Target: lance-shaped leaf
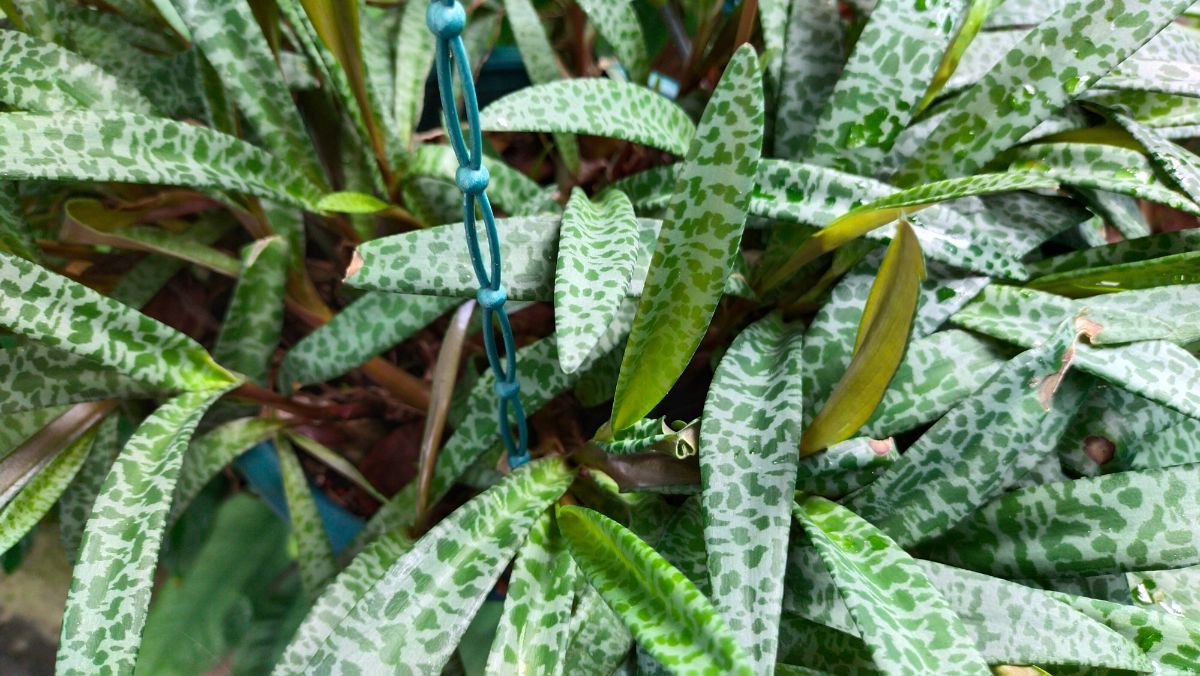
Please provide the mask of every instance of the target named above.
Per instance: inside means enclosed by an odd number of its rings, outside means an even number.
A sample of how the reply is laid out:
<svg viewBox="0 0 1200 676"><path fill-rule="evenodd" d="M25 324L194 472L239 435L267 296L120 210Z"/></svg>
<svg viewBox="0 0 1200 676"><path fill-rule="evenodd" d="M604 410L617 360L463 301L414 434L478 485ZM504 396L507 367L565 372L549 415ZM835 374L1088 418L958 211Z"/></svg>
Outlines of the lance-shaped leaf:
<svg viewBox="0 0 1200 676"><path fill-rule="evenodd" d="M237 138L199 126L176 121L122 113L61 112L57 113L8 113L0 115L0 142L6 147L22 149L20 153L7 153L0 162L0 176L16 179L111 181L174 185L202 189L221 189L252 194L297 206L313 208L320 196L319 189L290 165Z"/></svg>
<svg viewBox="0 0 1200 676"><path fill-rule="evenodd" d="M705 403L701 429L700 467L703 484L704 535L714 602L757 672L768 668L774 661L790 524L790 506L787 499L795 489L797 469L795 455L803 421L803 399L801 395L802 333L797 326L786 327L775 313L744 329L720 361Z"/></svg>
<svg viewBox="0 0 1200 676"><path fill-rule="evenodd" d="M67 600L57 660L57 670L65 674L94 672L99 666L128 674L135 665L154 580L154 569L165 528L169 502L188 441L202 414L224 393L221 389L181 394L165 403L141 424L116 460L97 497L82 540ZM106 599L104 604L94 602L98 598Z"/></svg>
<svg viewBox="0 0 1200 676"><path fill-rule="evenodd" d="M1092 211L1114 227L1127 239L1136 239L1151 235L1149 226L1137 200L1127 195L1121 195L1102 190L1096 190L1088 188L1078 188L1077 191Z"/></svg>
<svg viewBox="0 0 1200 676"><path fill-rule="evenodd" d="M212 228L205 224L198 224L179 234L153 226L135 224L145 213L110 209L98 200L82 198L67 200L63 208L64 217L59 236L62 241L157 253L191 263L229 277L237 276L239 267L236 259L206 244L203 240Z"/></svg>
<svg viewBox="0 0 1200 676"><path fill-rule="evenodd" d="M854 623L880 671L893 674L941 672L990 674L989 669L960 620L914 560L886 535L848 510L822 498L809 497L794 505L793 512L822 558L848 608Z"/></svg>
<svg viewBox="0 0 1200 676"><path fill-rule="evenodd" d="M1161 469L1118 473L1020 489L987 504L942 537L921 549L928 558L995 575L1038 578L1080 576L1105 573L1180 567L1200 564L1200 531L1194 515L1200 503L1200 466L1192 465Z"/></svg>
<svg viewBox="0 0 1200 676"><path fill-rule="evenodd" d="M863 428L863 432L872 438L883 439L941 418L952 407L979 389L1007 360L1010 351L997 342L965 332L951 329L911 341L903 359L875 411Z"/></svg>
<svg viewBox="0 0 1200 676"><path fill-rule="evenodd" d="M338 570L329 540L317 509L308 480L290 442L283 435L276 435L274 443L278 455L288 514L297 544L300 575L305 591L314 598L323 586Z"/></svg>
<svg viewBox="0 0 1200 676"><path fill-rule="evenodd" d="M487 106L482 112L481 123L483 131L567 132L615 138L664 150L680 156L687 154L696 128L684 110L668 99L640 85L600 78L578 78L557 81L520 89Z"/></svg>
<svg viewBox="0 0 1200 676"><path fill-rule="evenodd" d="M821 453L801 458L798 464L796 490L832 498L846 495L872 482L899 458L895 445L891 440L879 440L859 437L833 445Z"/></svg>
<svg viewBox="0 0 1200 676"><path fill-rule="evenodd" d="M39 409L57 405L112 398L152 397L164 393L163 389L150 386L82 357L35 342L21 340L17 345L0 351L0 382L6 383L6 389L0 392L0 414Z"/></svg>
<svg viewBox="0 0 1200 676"><path fill-rule="evenodd" d="M395 35L394 90L393 110L392 114L398 140L406 151L411 147L412 136L421 117L424 101L425 86L435 55L434 36L427 28L425 18L427 6L422 3L405 3L398 30Z"/></svg>
<svg viewBox="0 0 1200 676"><path fill-rule="evenodd" d="M283 238L276 236L255 241L243 248L241 273L225 314L225 318L213 349L213 356L218 362L260 384L265 384L269 366L278 344L283 319L284 299L289 257L288 247Z"/></svg>
<svg viewBox="0 0 1200 676"><path fill-rule="evenodd" d="M116 111L147 114L152 113L152 106L141 94L87 59L58 45L21 32L0 29L0 64L7 74L0 86L0 100L15 108L36 112L56 112L68 110Z"/></svg>
<svg viewBox="0 0 1200 676"><path fill-rule="evenodd" d="M287 437L315 458L357 485L381 503L388 501L366 478L352 463L341 455L312 438L301 434L288 432Z"/></svg>
<svg viewBox="0 0 1200 676"><path fill-rule="evenodd" d="M338 623L332 627L318 649L300 670L278 669L277 673L340 673L357 668L365 673L393 671L402 666L422 672L439 670L449 658L463 631L536 519L568 487L575 473L559 458L537 461L517 470L499 484L460 508L432 529L365 591Z"/></svg>
<svg viewBox="0 0 1200 676"><path fill-rule="evenodd" d="M142 383L163 389L200 390L226 386L236 379L212 360L202 347L185 335L91 289L15 256L0 252L0 292L5 300L0 305L0 324L32 339L111 368Z"/></svg>
<svg viewBox="0 0 1200 676"><path fill-rule="evenodd" d="M544 674L551 676L562 674L566 665L563 658L567 649L575 586L578 572L548 509L534 524L518 555L509 581L504 608L488 657L487 673L503 676L510 674Z"/></svg>
<svg viewBox="0 0 1200 676"><path fill-rule="evenodd" d="M1117 242L1098 247L1071 252L1029 263L1029 271L1034 278L1056 273L1084 268L1099 267L1129 263L1192 251L1200 248L1200 230L1188 229L1179 231L1158 233L1145 237Z"/></svg>
<svg viewBox="0 0 1200 676"><path fill-rule="evenodd" d="M565 372L574 372L593 348L597 340L607 329L625 298L639 250L639 229L632 205L624 194L615 190L607 192L594 203L579 189L575 189L564 212L559 230L558 252L554 286L555 324L561 364Z"/></svg>
<svg viewBox="0 0 1200 676"><path fill-rule="evenodd" d="M644 81L649 71L649 60L646 50L646 41L633 4L630 0L580 0L579 5L585 12L597 31L611 47L634 83Z"/></svg>
<svg viewBox="0 0 1200 676"><path fill-rule="evenodd" d="M1048 275L1030 281L1027 287L1069 297L1084 297L1127 290L1142 289L1178 284L1200 284L1200 252L1187 252L1153 259L1096 268L1086 268Z"/></svg>
<svg viewBox="0 0 1200 676"><path fill-rule="evenodd" d="M665 666L685 667L696 672L731 673L754 673L719 613L689 580L636 535L619 524L591 510L578 507L565 507L558 510L559 525L576 562L593 587L622 619L644 649Z"/></svg>
<svg viewBox="0 0 1200 676"><path fill-rule="evenodd" d="M1130 443L1118 445L1116 459L1121 468L1134 470L1170 467L1200 462L1200 449L1194 442L1200 435L1200 421L1194 418L1187 417L1166 428L1145 436Z"/></svg>
<svg viewBox="0 0 1200 676"><path fill-rule="evenodd" d="M875 7L854 44L854 49L814 129L806 155L816 163L863 175L872 175L897 135L910 121L935 75L943 54L951 41L959 16L966 7L966 0L949 0L934 3L882 0Z"/></svg>
<svg viewBox="0 0 1200 676"><path fill-rule="evenodd" d="M1154 664L1156 673L1189 673L1200 669L1200 623L1149 609L1060 593L1051 592L1052 596L1065 604L1107 626L1137 645Z"/></svg>
<svg viewBox="0 0 1200 676"><path fill-rule="evenodd" d="M1027 35L982 79L955 99L948 114L926 141L923 149L896 178L904 186L973 172L1019 141L1026 133L1085 91L1094 83L1173 21L1194 0L1154 0L1131 6L1123 0L1072 0Z"/></svg>
<svg viewBox="0 0 1200 676"><path fill-rule="evenodd" d="M950 411L915 442L885 474L850 499L848 506L906 547L944 533L969 514L998 495L1054 450L1065 426L1078 408L1086 389L1072 381L1062 382L1076 339L1076 327L1068 321L1047 344L1031 350L1010 361L976 393Z"/></svg>
<svg viewBox="0 0 1200 676"><path fill-rule="evenodd" d="M220 425L193 440L187 450L174 491L168 523L174 523L206 485L239 456L257 444L270 438L286 424L284 420L263 418L239 418Z"/></svg>
<svg viewBox="0 0 1200 676"><path fill-rule="evenodd" d="M774 157L796 158L807 145L810 136L842 72L844 61L842 57L844 30L837 3L832 0L791 0L782 61L782 76L778 84L775 125Z"/></svg>
<svg viewBox="0 0 1200 676"><path fill-rule="evenodd" d="M1161 135L1154 130L1140 124L1135 120L1122 115L1115 115L1116 121L1142 145L1165 174L1186 194L1194 201L1200 201L1200 159L1194 154Z"/></svg>
<svg viewBox="0 0 1200 676"><path fill-rule="evenodd" d="M459 302L457 298L369 291L293 346L284 357L279 374L280 390L289 391L297 385L308 385L336 378L384 352L416 333Z"/></svg>
<svg viewBox="0 0 1200 676"><path fill-rule="evenodd" d="M93 505L103 483L120 449L120 443L118 426L119 416L114 414L107 417L98 425L92 447L74 479L66 488L59 499L60 536L69 561L74 562L77 558L78 548Z"/></svg>
<svg viewBox="0 0 1200 676"><path fill-rule="evenodd" d="M1067 185L1104 190L1162 204L1195 215L1200 215L1200 205L1159 181L1148 159L1137 150L1099 143L1073 143L1047 142L1024 147L1012 153L1012 165L1016 170L1025 169L1042 172Z"/></svg>
<svg viewBox="0 0 1200 676"><path fill-rule="evenodd" d="M1057 184L1053 177L1041 172L1013 172L980 175L937 182L898 192L855 209L839 217L814 235L763 283L769 288L782 282L807 263L873 230L938 202L969 196L1041 188L1054 188Z"/></svg>
<svg viewBox="0 0 1200 676"><path fill-rule="evenodd" d="M914 233L905 221L897 224L897 234L885 255L865 306L855 342L854 355L844 374L805 431L800 446L801 455L808 455L848 438L869 419L884 394L891 379L903 357L916 308L920 286L925 274L924 261Z"/></svg>
<svg viewBox="0 0 1200 676"><path fill-rule="evenodd" d="M763 109L762 78L753 49L745 45L735 53L704 112L695 138L679 175L668 214L660 232L623 361L614 401L612 427L619 430L645 416L663 397L683 371L706 332L738 250L763 137Z"/></svg>
<svg viewBox="0 0 1200 676"><path fill-rule="evenodd" d="M300 171L315 185L324 187L325 181L303 123L291 97L291 93L249 4L235 0L173 0L174 6L190 29L193 41L220 78L226 92L235 102L264 146L274 155Z"/></svg>
<svg viewBox="0 0 1200 676"><path fill-rule="evenodd" d="M992 0L972 0L958 23L953 37L942 56L941 60L923 97L916 107L915 113L923 112L942 93L947 82L956 72L965 52L973 43L996 2Z"/></svg>
<svg viewBox="0 0 1200 676"><path fill-rule="evenodd" d="M539 17L530 0L503 0L506 17L531 82L535 85L548 83L560 80L563 76L563 70L558 62L555 50L551 45ZM554 132L555 144L566 167L573 174L579 171L579 150L577 141L570 133Z"/></svg>
<svg viewBox="0 0 1200 676"><path fill-rule="evenodd" d="M89 454L96 435L94 426L56 455L25 484L0 510L0 550L7 551L23 537L52 507L77 474Z"/></svg>

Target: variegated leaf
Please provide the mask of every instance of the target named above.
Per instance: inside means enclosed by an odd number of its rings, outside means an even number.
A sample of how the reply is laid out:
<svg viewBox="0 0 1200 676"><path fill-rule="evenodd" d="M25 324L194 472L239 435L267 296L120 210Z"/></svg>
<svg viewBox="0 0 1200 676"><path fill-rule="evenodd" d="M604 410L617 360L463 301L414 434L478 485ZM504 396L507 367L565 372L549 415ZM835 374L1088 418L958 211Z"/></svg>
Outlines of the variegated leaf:
<svg viewBox="0 0 1200 676"><path fill-rule="evenodd" d="M558 510L558 522L573 558L592 586L621 618L643 648L662 664L697 673L745 674L754 673L720 614L687 578L632 532L597 512L579 507L563 507Z"/></svg>
<svg viewBox="0 0 1200 676"><path fill-rule="evenodd" d="M552 82L518 90L489 105L482 113L481 124L484 131L568 132L615 138L664 150L680 156L686 155L696 128L684 110L666 98L640 85L599 78L580 78Z"/></svg>
<svg viewBox="0 0 1200 676"><path fill-rule="evenodd" d="M279 419L257 418L240 418L222 424L194 439L187 449L173 495L168 523L173 523L179 518L204 487L210 481L239 456L257 444L266 440L284 427L285 422Z"/></svg>
<svg viewBox="0 0 1200 676"><path fill-rule="evenodd" d="M797 326L787 327L775 313L746 328L726 352L717 368L705 402L701 431L700 465L703 485L704 531L714 603L758 673L775 661L776 630L780 608L790 522L788 499L796 485L795 451L803 420L800 372L802 368L801 332Z"/></svg>
<svg viewBox="0 0 1200 676"><path fill-rule="evenodd" d="M276 673L339 674L355 669L368 673L406 668L417 672L438 671L448 659L467 624L537 518L569 485L575 474L560 458L548 458L523 466L498 485L468 503L432 529L372 584L332 629L304 667L297 671L283 670Z"/></svg>
<svg viewBox="0 0 1200 676"><path fill-rule="evenodd" d="M32 339L106 366L145 384L165 389L200 390L223 387L235 382L235 378L221 367L192 339L97 292L17 257L0 252L0 292L4 298L0 312L0 324Z"/></svg>
<svg viewBox="0 0 1200 676"><path fill-rule="evenodd" d="M424 103L425 86L435 56L434 37L427 28L425 18L427 6L420 2L406 2L396 35L393 90L394 96L392 113L399 141L406 150L411 149L412 136L421 117Z"/></svg>
<svg viewBox="0 0 1200 676"><path fill-rule="evenodd" d="M83 57L60 46L17 31L0 30L0 67L4 68L6 75L0 85L0 100L16 109L38 112L59 112L69 110L109 111L148 114L152 112L152 105L133 88Z"/></svg>
<svg viewBox="0 0 1200 676"><path fill-rule="evenodd" d="M97 432L93 427L56 455L10 499L0 509L0 551L7 551L23 537L51 509L82 467L92 448Z"/></svg>
<svg viewBox="0 0 1200 676"><path fill-rule="evenodd" d="M221 364L260 384L266 384L268 370L278 344L283 321L284 299L289 255L287 243L279 236L258 240L243 248L242 268L227 309L222 327L213 350L213 357Z"/></svg>
<svg viewBox="0 0 1200 676"><path fill-rule="evenodd" d="M0 113L0 143L7 147L23 149L21 153L6 153L0 161L0 176L16 179L111 181L175 185L203 189L220 189L243 192L313 209L321 194L318 188L290 165L237 138L191 124L127 113L58 112L54 113Z"/></svg>
<svg viewBox="0 0 1200 676"><path fill-rule="evenodd" d="M114 414L104 419L98 426L92 447L74 479L59 498L60 537L69 561L75 563L80 542L93 505L104 481L121 448L118 428L119 416Z"/></svg>
<svg viewBox="0 0 1200 676"><path fill-rule="evenodd" d="M1008 493L981 508L942 537L921 549L927 558L995 575L1037 578L1064 577L1194 565L1200 562L1200 536L1195 515L1200 505L1200 465L1120 473L1025 488Z"/></svg>
<svg viewBox="0 0 1200 676"><path fill-rule="evenodd" d="M609 43L634 83L644 81L649 71L649 58L647 54L645 38L634 7L631 0L579 0L579 5L586 13L600 35Z"/></svg>
<svg viewBox="0 0 1200 676"><path fill-rule="evenodd" d="M21 340L15 346L0 350L0 382L5 382L6 388L0 392L0 415L60 405L111 398L153 397L164 393L164 389L145 384L86 358L36 342Z"/></svg>
<svg viewBox="0 0 1200 676"><path fill-rule="evenodd" d="M922 152L895 178L904 185L971 173L1017 142L1031 129L1075 98L1174 20L1194 0L1156 0L1134 3L1123 0L1072 0L1029 33L980 81L956 98L949 113L928 139Z"/></svg>
<svg viewBox="0 0 1200 676"><path fill-rule="evenodd" d="M547 676L560 676L567 666L564 657L570 636L569 631L578 571L554 522L552 513L548 510L535 522L518 554L508 585L504 608L488 658L486 673L501 676L512 674L543 674Z"/></svg>
<svg viewBox="0 0 1200 676"><path fill-rule="evenodd" d="M761 73L752 47L744 46L735 53L707 106L694 140L681 169L666 220L660 232L624 358L613 404L612 427L619 430L645 416L664 396L687 365L705 333L738 250L763 138L763 98Z"/></svg>
<svg viewBox="0 0 1200 676"><path fill-rule="evenodd" d="M632 205L624 194L618 191L609 191L592 203L581 190L576 189L567 205L560 224L557 262L554 285L555 325L561 363L565 372L574 372L591 351L597 340L607 329L625 299L639 250L639 227Z"/></svg>
<svg viewBox="0 0 1200 676"><path fill-rule="evenodd" d="M1005 365L981 389L956 406L922 435L887 472L848 501L847 506L907 548L943 533L972 512L1001 493L1056 447L1060 434L1081 403L1085 389L1062 377L1077 338L1075 325L1068 321L1043 345L1022 354Z"/></svg>
<svg viewBox="0 0 1200 676"><path fill-rule="evenodd" d="M309 483L292 446L284 435L276 435L274 445L277 451L289 518L297 546L300 575L305 591L311 596L316 597L326 581L333 577L337 569L330 543L316 505Z"/></svg>
<svg viewBox="0 0 1200 676"><path fill-rule="evenodd" d="M800 157L844 68L843 52L844 26L835 0L791 0L785 40L781 79L779 83L775 112L775 139L774 156L782 158Z"/></svg>
<svg viewBox="0 0 1200 676"><path fill-rule="evenodd" d="M794 505L793 512L824 561L877 668L884 673L899 674L941 672L990 674L988 667L960 620L914 560L882 532L848 510L822 498L809 497Z"/></svg>
<svg viewBox="0 0 1200 676"><path fill-rule="evenodd" d="M222 389L181 394L165 403L142 423L116 459L98 494L83 536L66 605L57 660L58 673L94 673L97 655L104 655L103 665L114 673L131 673L135 663L153 586L155 565L165 528L170 499L188 441L202 414L224 393ZM95 604L94 598L106 598L105 604Z"/></svg>

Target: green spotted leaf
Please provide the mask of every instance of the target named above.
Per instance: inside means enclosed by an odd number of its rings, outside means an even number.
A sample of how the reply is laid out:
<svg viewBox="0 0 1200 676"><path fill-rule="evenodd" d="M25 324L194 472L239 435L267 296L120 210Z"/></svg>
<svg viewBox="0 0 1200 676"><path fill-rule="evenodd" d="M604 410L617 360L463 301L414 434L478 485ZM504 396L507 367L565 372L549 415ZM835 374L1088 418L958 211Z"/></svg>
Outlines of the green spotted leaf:
<svg viewBox="0 0 1200 676"><path fill-rule="evenodd" d="M1031 276L1035 278L1078 269L1131 263L1174 254L1186 253L1200 248L1200 230L1189 229L1171 232L1162 232L1145 237L1117 242L1103 246L1074 251L1032 262L1028 266Z"/></svg>
<svg viewBox="0 0 1200 676"><path fill-rule="evenodd" d="M59 500L60 536L69 561L75 561L82 536L94 502L111 467L121 448L118 429L119 417L111 414L98 425L92 447L74 479L63 492Z"/></svg>
<svg viewBox="0 0 1200 676"><path fill-rule="evenodd" d="M310 385L338 377L368 361L413 335L460 302L455 298L379 292L368 292L295 344L284 357L279 372L279 387L287 392L299 385Z"/></svg>
<svg viewBox="0 0 1200 676"><path fill-rule="evenodd" d="M88 359L35 342L22 340L12 347L0 351L0 380L6 384L6 389L0 392L0 414L13 413L67 404L111 398L128 398L151 397L165 393L163 389L147 385Z"/></svg>
<svg viewBox="0 0 1200 676"><path fill-rule="evenodd" d="M790 508L785 499L793 493L796 483L795 448L799 441L803 414L800 373L802 367L801 332L797 326L786 326L775 313L745 329L721 359L705 402L701 431L700 465L703 488L704 533L713 600L756 671L762 671L775 660L776 630L783 590L782 584L790 525Z"/></svg>
<svg viewBox="0 0 1200 676"><path fill-rule="evenodd" d="M672 201L658 238L621 369L613 405L612 428L620 429L645 416L664 396L687 365L705 333L738 250L750 194L761 149L763 130L762 76L752 47L744 46L736 52L707 105L694 140L678 176Z"/></svg>
<svg viewBox="0 0 1200 676"><path fill-rule="evenodd" d="M299 171L315 185L325 187L324 176L315 158L309 138L270 46L253 14L250 4L239 0L172 0L174 6L191 33L191 38L219 77L227 94L232 98L266 149Z"/></svg>
<svg viewBox="0 0 1200 676"><path fill-rule="evenodd" d="M310 595L315 597L323 586L337 571L336 563L307 478L291 443L282 435L276 435L274 444L278 454L283 486L292 532L297 542L299 570L304 589Z"/></svg>
<svg viewBox="0 0 1200 676"><path fill-rule="evenodd" d="M943 54L950 45L958 19L968 5L965 0L930 2L906 0L881 0L875 7L854 44L854 48L815 126L806 153L815 163L862 175L872 175L897 135L908 124L933 80Z"/></svg>
<svg viewBox="0 0 1200 676"><path fill-rule="evenodd" d="M1191 198L1193 202L1200 201L1200 159L1194 154L1153 130L1140 124L1137 121L1117 114L1116 121L1132 135L1146 150L1154 161L1179 189Z"/></svg>
<svg viewBox="0 0 1200 676"><path fill-rule="evenodd" d="M1134 4L1121 0L1071 0L1025 36L979 81L954 100L948 114L926 140L923 148L896 177L900 184L908 185L972 173L1020 140L1026 133L1087 90L1094 83L1158 33L1191 4L1192 0L1156 0Z"/></svg>
<svg viewBox="0 0 1200 676"><path fill-rule="evenodd" d="M775 127L774 156L784 158L799 157L806 146L844 67L843 52L844 28L837 4L829 0L791 0L782 56L782 76L779 83L775 112Z"/></svg>
<svg viewBox="0 0 1200 676"><path fill-rule="evenodd" d="M570 620L578 571L554 522L552 513L548 510L534 524L525 543L519 551L508 586L504 609L488 656L487 673L500 675L517 674L545 674L551 676L562 674L566 665L563 658L569 639Z"/></svg>
<svg viewBox="0 0 1200 676"><path fill-rule="evenodd" d="M1200 252L1193 251L1158 258L1095 268L1083 268L1049 275L1032 280L1026 285L1030 288L1070 297L1083 297L1129 290L1144 289L1179 284L1191 285L1200 283Z"/></svg>
<svg viewBox="0 0 1200 676"><path fill-rule="evenodd" d="M1200 669L1200 625L1195 621L1148 609L1059 593L1050 593L1057 599L1078 611L1105 625L1137 645L1154 664L1155 671L1161 673L1189 673Z"/></svg>
<svg viewBox="0 0 1200 676"><path fill-rule="evenodd" d="M54 505L84 464L96 437L96 428L91 428L56 455L10 499L4 500L7 504L0 508L0 551L7 551L23 537Z"/></svg>
<svg viewBox="0 0 1200 676"><path fill-rule="evenodd" d="M120 303L27 261L0 252L0 292L5 300L0 306L0 324L29 338L113 369L141 383L164 389L201 390L227 386L235 381L234 377L215 363L199 345L186 336Z"/></svg>
<svg viewBox="0 0 1200 676"><path fill-rule="evenodd" d="M942 537L922 548L922 554L928 558L994 575L1037 578L1079 576L1126 571L1184 567L1200 563L1200 550L1195 511L1200 503L1200 465L1187 465L1169 468L1119 473L1024 488L1007 494L987 504Z"/></svg>
<svg viewBox="0 0 1200 676"><path fill-rule="evenodd" d="M631 0L579 0L579 5L586 13L599 34L608 42L633 81L638 82L644 81L649 71L649 58L646 51L646 44L641 25L638 20L637 13Z"/></svg>
<svg viewBox="0 0 1200 676"><path fill-rule="evenodd" d="M8 181L0 181L0 251L6 251L31 261L38 261L40 256L30 230L20 206L14 184Z"/></svg>
<svg viewBox="0 0 1200 676"><path fill-rule="evenodd" d="M186 452L174 490L168 522L173 524L205 486L240 455L254 446L270 438L285 426L285 422L278 419L256 418L240 418L222 424L193 439Z"/></svg>
<svg viewBox="0 0 1200 676"><path fill-rule="evenodd" d="M584 676L611 676L630 651L632 637L617 615L583 577L579 576L578 598L570 626L570 638L565 661L573 666L574 672Z"/></svg>
<svg viewBox="0 0 1200 676"><path fill-rule="evenodd" d="M223 365L259 384L265 384L270 363L278 344L283 321L284 300L289 254L287 243L280 237L276 236L255 241L243 248L241 271L226 312L220 333L213 348L213 358Z"/></svg>
<svg viewBox="0 0 1200 676"><path fill-rule="evenodd" d="M808 497L793 507L793 512L823 560L849 610L850 615L878 669L883 673L902 674L934 672L990 674L989 669L960 620L914 560L886 535L848 510L822 498Z"/></svg>
<svg viewBox="0 0 1200 676"><path fill-rule="evenodd" d="M554 286L555 324L562 369L569 373L575 371L591 351L598 337L605 332L624 301L639 251L639 224L629 199L620 191L609 191L593 202L578 187L572 194L561 220Z"/></svg>
<svg viewBox="0 0 1200 676"><path fill-rule="evenodd" d="M493 205L514 215L530 215L560 212L560 206L545 193L541 187L523 174L497 159L486 162L489 173L488 195ZM455 198L453 202L455 218L462 219L462 204L459 190L454 184L456 172L459 166L452 149L447 145L423 144L416 149L406 162L406 173L413 178L424 177L435 178L445 182Z"/></svg>
<svg viewBox="0 0 1200 676"><path fill-rule="evenodd" d="M6 154L0 162L0 176L15 179L110 181L175 185L201 189L222 189L253 194L293 205L312 208L321 196L318 188L290 165L237 138L191 124L127 113L58 112L48 113L0 113L0 141L7 147L21 147L22 154Z"/></svg>
<svg viewBox="0 0 1200 676"><path fill-rule="evenodd" d="M163 404L138 427L115 461L98 494L83 536L67 599L57 660L58 673L91 673L96 669L95 655L103 654L105 667L115 672L131 672L136 661L154 580L154 570L166 524L170 500L188 441L202 414L224 393L222 389L181 394ZM105 604L95 604L94 598L106 598Z"/></svg>
<svg viewBox="0 0 1200 676"><path fill-rule="evenodd" d="M599 78L580 78L555 81L518 90L492 103L482 111L481 123L483 131L504 132L522 131L535 132L565 132L615 138L664 150L680 156L687 155L696 128L684 110L668 99L640 85Z"/></svg>
<svg viewBox="0 0 1200 676"><path fill-rule="evenodd" d="M560 80L563 76L563 70L549 41L540 18L530 0L503 0L506 17L521 55L523 63L533 85L544 84ZM555 144L568 171L575 175L579 170L579 149L577 140L571 135L563 132L554 132Z"/></svg>
<svg viewBox="0 0 1200 676"><path fill-rule="evenodd" d="M864 307L850 363L821 408L816 412L804 433L800 446L800 455L808 455L849 438L869 419L885 392L904 355L925 272L923 256L915 235L904 220L897 224L897 234L884 257Z"/></svg>
<svg viewBox="0 0 1200 676"><path fill-rule="evenodd" d="M152 105L133 88L83 57L60 46L17 31L0 30L0 67L4 68L6 76L0 86L0 100L14 108L34 112L58 112L66 110L109 111L148 114L152 112Z"/></svg>
<svg viewBox="0 0 1200 676"><path fill-rule="evenodd" d="M619 616L643 648L664 665L682 667L693 673L739 674L753 671L720 614L689 580L636 535L616 522L586 508L564 507L558 510L559 526L575 561L592 586Z"/></svg>
<svg viewBox="0 0 1200 676"><path fill-rule="evenodd" d="M850 498L846 505L906 548L947 531L959 521L1001 493L1053 451L1067 423L1078 408L1085 391L1072 381L1062 382L1064 360L1076 343L1076 327L1068 321L1050 340L1005 364L984 386L949 411L926 432L880 478Z"/></svg>
<svg viewBox="0 0 1200 676"><path fill-rule="evenodd" d="M281 667L275 673L338 674L357 669L365 673L391 671L404 667L420 672L437 671L444 665L470 620L540 514L563 493L575 475L561 459L549 458L524 466L438 524L392 564L384 574L359 595L359 599L327 633L311 657L296 670Z"/></svg>

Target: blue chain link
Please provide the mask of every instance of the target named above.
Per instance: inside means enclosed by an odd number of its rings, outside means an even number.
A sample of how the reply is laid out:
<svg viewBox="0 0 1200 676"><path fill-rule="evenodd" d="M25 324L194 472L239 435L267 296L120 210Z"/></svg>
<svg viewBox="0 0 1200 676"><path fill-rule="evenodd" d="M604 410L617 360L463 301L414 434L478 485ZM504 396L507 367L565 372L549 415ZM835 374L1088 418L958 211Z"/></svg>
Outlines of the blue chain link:
<svg viewBox="0 0 1200 676"><path fill-rule="evenodd" d="M476 296L483 311L483 332L485 349L490 366L495 375L494 389L498 402L497 412L502 440L508 454L508 464L513 469L529 461L527 421L520 399L520 389L516 371L515 347L511 326L503 307L507 299L501 276L501 257L494 215L486 191L490 176L482 161L483 157L478 104L470 63L461 36L466 20L465 9L457 0L431 0L426 16L427 26L436 37L436 70L445 124L451 145L460 165L456 172L456 183L463 193L464 225L472 264L480 286ZM461 82L471 146L468 150L454 97L451 61L456 65ZM476 204L481 212L487 241L489 265L485 265L476 229ZM504 352L503 363L496 344L494 322L499 323ZM514 440L510 415L515 419L518 432Z"/></svg>

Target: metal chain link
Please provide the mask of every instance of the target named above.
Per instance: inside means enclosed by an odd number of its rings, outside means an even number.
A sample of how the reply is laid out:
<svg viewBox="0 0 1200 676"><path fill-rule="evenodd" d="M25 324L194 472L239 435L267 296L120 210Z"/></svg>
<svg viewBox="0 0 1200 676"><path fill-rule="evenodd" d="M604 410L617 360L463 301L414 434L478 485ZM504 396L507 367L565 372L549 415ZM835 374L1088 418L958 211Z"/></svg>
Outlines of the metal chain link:
<svg viewBox="0 0 1200 676"><path fill-rule="evenodd" d="M466 20L465 10L458 0L431 0L426 16L427 26L436 37L436 71L445 125L451 145L460 165L456 172L456 183L463 193L464 228L473 267L480 286L476 296L483 311L483 332L486 355L495 377L494 389L498 402L497 412L502 440L507 451L509 467L515 468L529 461L527 421L521 402L512 329L504 307L507 298L501 275L501 257L494 215L486 192L490 175L482 162L483 156L478 103L470 64L461 36ZM453 92L452 60L461 81L471 146L468 150ZM482 216L488 251L488 265L485 265L476 228L476 208L477 204ZM503 363L496 343L494 322L499 324L503 347ZM514 440L510 415L516 420L517 436Z"/></svg>

